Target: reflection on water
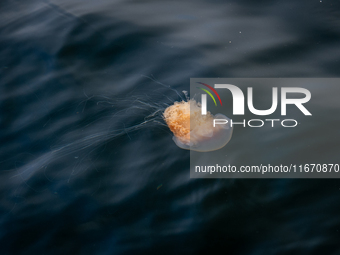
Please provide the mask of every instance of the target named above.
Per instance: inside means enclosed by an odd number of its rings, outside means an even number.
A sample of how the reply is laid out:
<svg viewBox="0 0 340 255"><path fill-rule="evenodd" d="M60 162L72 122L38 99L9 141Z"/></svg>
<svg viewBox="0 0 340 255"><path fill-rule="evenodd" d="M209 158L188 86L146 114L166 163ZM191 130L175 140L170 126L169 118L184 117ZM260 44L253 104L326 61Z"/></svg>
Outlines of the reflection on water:
<svg viewBox="0 0 340 255"><path fill-rule="evenodd" d="M138 1L16 1L4 0L1 6L0 25L0 64L1 176L1 254L94 254L153 253L169 254L207 252L223 250L236 254L274 254L283 253L334 254L338 251L339 221L337 204L340 185L339 180L201 180L189 179L189 153L176 147L167 128L156 122L151 122L141 128L118 132L143 122L145 117L154 112L153 106L161 108L179 99L174 91L143 76L151 76L179 91L188 90L190 77L337 77L339 68L339 3L334 1L274 1L260 1L255 4L249 1L178 1L174 2ZM238 150L230 151L230 156L248 162L242 156L245 143L275 145L275 137L245 140L241 136ZM301 140L300 150L308 151L311 142L320 142L316 135L314 141ZM282 157L290 156L289 147L282 146ZM53 153L57 147L73 145L59 153ZM317 125L309 131L316 134L321 131ZM326 89L321 92L327 97L333 92ZM294 139L283 133L281 139ZM333 146L339 142L335 132ZM147 102L143 107L138 101ZM333 125L339 124L335 117Z"/></svg>

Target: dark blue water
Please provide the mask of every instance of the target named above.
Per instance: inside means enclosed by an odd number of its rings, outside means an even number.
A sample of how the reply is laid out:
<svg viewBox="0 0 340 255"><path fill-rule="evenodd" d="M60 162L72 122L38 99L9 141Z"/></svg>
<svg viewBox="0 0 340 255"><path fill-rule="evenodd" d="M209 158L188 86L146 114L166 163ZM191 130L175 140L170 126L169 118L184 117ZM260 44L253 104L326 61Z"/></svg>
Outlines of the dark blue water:
<svg viewBox="0 0 340 255"><path fill-rule="evenodd" d="M340 5L338 1L327 0L319 1L151 1L3 0L0 5L0 142L0 195L0 254L259 254L340 254L340 180L253 179L189 179L189 152L180 149L172 142L169 130L164 126L159 111L180 98L175 91L189 90L189 78L197 77L339 77L340 63ZM310 144L301 136L300 150L308 150ZM340 134L331 129L335 148ZM251 144L261 144L264 138L258 137ZM241 158L242 150L230 152ZM315 137L324 130L315 128ZM335 96L325 88L325 95ZM329 152L321 149L320 154Z"/></svg>

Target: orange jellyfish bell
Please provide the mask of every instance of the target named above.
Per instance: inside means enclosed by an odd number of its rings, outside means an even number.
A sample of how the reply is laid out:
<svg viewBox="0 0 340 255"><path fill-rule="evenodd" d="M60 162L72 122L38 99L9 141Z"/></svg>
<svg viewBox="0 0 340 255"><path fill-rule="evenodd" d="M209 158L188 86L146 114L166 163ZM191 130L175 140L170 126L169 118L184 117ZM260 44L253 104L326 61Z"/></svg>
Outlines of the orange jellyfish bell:
<svg viewBox="0 0 340 255"><path fill-rule="evenodd" d="M174 135L173 139L180 148L203 152L216 150L225 146L230 140L232 133L232 128L230 125L230 119L222 114L213 115L209 112L205 115L201 115L201 106L193 98L187 101L177 102L165 109L163 116L168 126ZM227 124L213 126L213 119L224 119L229 120Z"/></svg>

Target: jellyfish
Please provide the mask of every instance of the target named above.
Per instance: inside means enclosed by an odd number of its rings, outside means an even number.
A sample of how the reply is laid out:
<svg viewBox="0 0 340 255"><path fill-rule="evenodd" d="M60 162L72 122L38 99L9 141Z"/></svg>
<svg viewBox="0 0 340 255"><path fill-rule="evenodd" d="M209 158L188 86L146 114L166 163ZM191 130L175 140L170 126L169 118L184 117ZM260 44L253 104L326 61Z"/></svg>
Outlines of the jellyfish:
<svg viewBox="0 0 340 255"><path fill-rule="evenodd" d="M168 100L158 102L154 100L153 95L133 95L122 99L110 97L106 95L96 95L88 96L84 93L86 98L77 105L85 112L89 109L98 117L93 120L90 114L91 122L87 123L84 115L84 125L81 131L70 129L60 136L58 141L50 145L50 150L45 152L24 164L9 169L12 178L17 177L18 184L25 184L31 177L40 173L48 180L54 180L60 177L69 181L80 173L85 172L93 163L98 152L110 142L124 135L130 140L132 139L129 134L141 129L149 129L161 126L169 127L174 135L173 139L179 148L202 152L217 150L225 146L230 140L232 133L231 125L217 125L213 128L213 119L226 119L230 122L228 118L222 114L213 115L209 112L205 115L201 115L201 105L194 100L188 98L187 93L183 91L186 98L176 90L157 81L152 77L146 77L177 94L178 102L169 95L154 93L164 97ZM72 171L59 171L61 164ZM87 165L86 160L93 162Z"/></svg>
<svg viewBox="0 0 340 255"><path fill-rule="evenodd" d="M166 123L174 135L173 139L177 146L183 149L191 150L200 152L204 152L217 150L225 146L231 139L233 129L230 125L230 119L226 116L219 113L214 116L209 112L205 115L201 115L201 105L192 99L186 101L176 102L172 105L166 108L163 114L163 117ZM224 119L228 121L227 124L219 125L214 126L213 121L215 119Z"/></svg>

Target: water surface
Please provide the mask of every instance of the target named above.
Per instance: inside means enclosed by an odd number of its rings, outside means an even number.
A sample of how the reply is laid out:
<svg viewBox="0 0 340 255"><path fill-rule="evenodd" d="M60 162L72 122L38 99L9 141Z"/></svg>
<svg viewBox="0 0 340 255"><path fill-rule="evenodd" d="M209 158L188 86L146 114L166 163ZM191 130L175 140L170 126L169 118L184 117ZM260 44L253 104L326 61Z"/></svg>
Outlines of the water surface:
<svg viewBox="0 0 340 255"><path fill-rule="evenodd" d="M172 141L169 129L154 121L136 130L129 128L145 121L145 117L154 112L152 106L163 107L180 98L174 91L146 77L152 77L178 91L189 90L189 80L193 77L235 77L239 78L268 77L339 77L339 39L340 35L339 6L338 1L226 1L95 1L63 0L39 1L35 0L17 1L3 0L0 9L0 70L1 170L0 187L1 197L0 246L1 254L190 254L219 252L234 254L339 254L340 208L338 204L340 193L339 179L317 180L189 179L189 152L179 149ZM276 137L265 139L259 136L252 139L250 145L274 143ZM234 151L230 147L230 152L246 164L248 158L242 158L242 149ZM309 151L309 142L302 136L299 150ZM279 149L278 159L290 153L288 146ZM333 146L337 147L339 134L335 132ZM333 115L335 125L339 125L336 112L328 113ZM312 129L316 140L320 128ZM325 88L323 92L325 97L333 94ZM330 151L320 150L320 154Z"/></svg>

